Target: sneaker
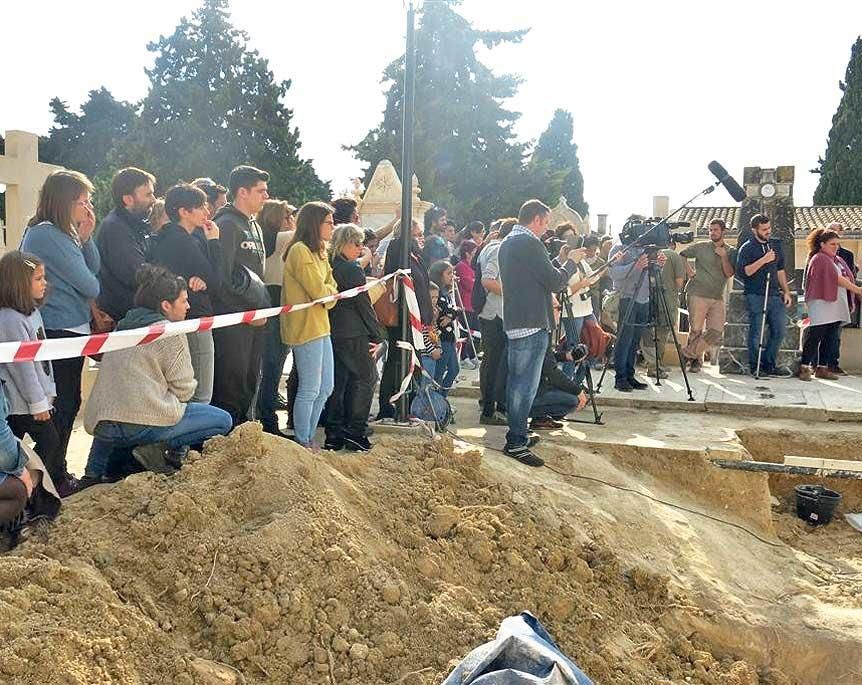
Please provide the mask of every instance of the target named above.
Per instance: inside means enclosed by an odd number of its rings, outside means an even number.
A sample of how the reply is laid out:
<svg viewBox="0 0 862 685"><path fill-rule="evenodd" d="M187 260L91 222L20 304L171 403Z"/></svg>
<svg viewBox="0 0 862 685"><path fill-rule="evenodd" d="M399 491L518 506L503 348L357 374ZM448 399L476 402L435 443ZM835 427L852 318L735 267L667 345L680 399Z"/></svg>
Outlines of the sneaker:
<svg viewBox="0 0 862 685"><path fill-rule="evenodd" d="M829 371L839 376L848 376L849 374L839 366L835 365L837 366L832 366L828 367Z"/></svg>
<svg viewBox="0 0 862 685"><path fill-rule="evenodd" d="M774 377L788 378L793 377L793 373L788 367L784 366L776 366L766 371L766 375Z"/></svg>
<svg viewBox="0 0 862 685"><path fill-rule="evenodd" d="M627 393L632 392L634 388L626 382L623 382L614 384L614 389L620 392Z"/></svg>
<svg viewBox="0 0 862 685"><path fill-rule="evenodd" d="M478 364L475 359L466 359L461 361L461 366L464 368L470 370L474 370L478 369Z"/></svg>
<svg viewBox="0 0 862 685"><path fill-rule="evenodd" d="M284 432L277 426L264 426L262 429L264 433L276 436L282 438L287 439L291 436L289 434Z"/></svg>
<svg viewBox="0 0 862 685"><path fill-rule="evenodd" d="M133 448L132 453L136 461L146 470L156 473L166 474L173 473L174 469L167 464L165 456L166 452L166 444L163 442L137 446Z"/></svg>
<svg viewBox="0 0 862 685"><path fill-rule="evenodd" d="M503 426L508 424L506 418L495 412L492 416L480 415L479 423L482 425Z"/></svg>
<svg viewBox="0 0 862 685"><path fill-rule="evenodd" d="M343 444L348 451L357 452L368 452L371 448L371 444L366 436L356 436L344 435Z"/></svg>
<svg viewBox="0 0 862 685"><path fill-rule="evenodd" d="M538 444L541 440L540 436L533 433L528 435L528 441L527 446L532 447Z"/></svg>
<svg viewBox="0 0 862 685"><path fill-rule="evenodd" d="M838 374L832 372L828 367L824 366L818 366L814 374L816 378L820 379L835 380L839 378Z"/></svg>
<svg viewBox="0 0 862 685"><path fill-rule="evenodd" d="M531 419L530 428L533 430L551 430L563 428L563 424L555 420L548 416L544 417Z"/></svg>
<svg viewBox="0 0 862 685"><path fill-rule="evenodd" d="M702 362L698 359L691 359L689 366L689 372L693 373L697 373L701 371L702 367Z"/></svg>
<svg viewBox="0 0 862 685"><path fill-rule="evenodd" d="M183 463L187 456L190 448L187 445L176 448L169 448L165 453L165 460L168 465L178 470L182 467Z"/></svg>
<svg viewBox="0 0 862 685"><path fill-rule="evenodd" d="M341 438L332 437L334 438L327 437L323 445L323 449L329 451L338 451L345 447L345 440Z"/></svg>
<svg viewBox="0 0 862 685"><path fill-rule="evenodd" d="M74 475L68 474L66 478L55 485L55 487L60 498L65 498L80 491L81 487L80 482Z"/></svg>
<svg viewBox="0 0 862 685"><path fill-rule="evenodd" d="M628 379L627 378L627 382L630 387L635 390L645 390L649 387L648 384L639 381L633 377Z"/></svg>
<svg viewBox="0 0 862 685"><path fill-rule="evenodd" d="M813 374L813 370L811 366L805 364L801 364L799 368L798 378L803 381L811 381Z"/></svg>
<svg viewBox="0 0 862 685"><path fill-rule="evenodd" d="M503 450L506 455L526 465L534 467L539 467L543 466L545 462L531 451L528 445L514 446L506 445Z"/></svg>

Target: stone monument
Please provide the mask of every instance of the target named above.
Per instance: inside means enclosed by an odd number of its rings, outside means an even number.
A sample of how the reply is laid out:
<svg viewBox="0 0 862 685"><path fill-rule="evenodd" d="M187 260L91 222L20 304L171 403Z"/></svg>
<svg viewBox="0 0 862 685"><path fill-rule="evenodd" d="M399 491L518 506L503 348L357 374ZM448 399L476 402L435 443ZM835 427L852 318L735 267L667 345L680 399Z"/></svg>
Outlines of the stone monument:
<svg viewBox="0 0 862 685"><path fill-rule="evenodd" d="M63 167L38 162L38 136L28 132L11 130L6 132L5 141L5 155L0 156L0 183L6 184L6 225L5 236L0 233L0 251L16 248L19 244L28 220L34 215L37 204L39 191L46 177L54 171Z"/></svg>
<svg viewBox="0 0 862 685"><path fill-rule="evenodd" d="M556 206L551 209L549 225L549 229L554 229L558 224L568 222L572 223L575 227L578 234L582 236L587 235L590 231L589 215L583 217L575 210L568 206L565 196L561 196Z"/></svg>
<svg viewBox="0 0 862 685"><path fill-rule="evenodd" d="M742 245L750 236L750 218L756 214L763 213L771 219L773 239L780 240L784 249L785 261L785 270L789 279L795 276L795 213L793 195L793 187L795 172L794 166L780 166L775 168L745 167L743 180L746 198L742 203L740 211L738 245Z"/></svg>
<svg viewBox="0 0 862 685"><path fill-rule="evenodd" d="M366 228L378 228L389 222L393 217L397 208L401 204L402 184L394 167L389 160L382 160L377 166L358 207L361 225ZM413 174L412 183L412 217L422 223L427 210L431 208L432 203L420 199L420 189L417 178Z"/></svg>

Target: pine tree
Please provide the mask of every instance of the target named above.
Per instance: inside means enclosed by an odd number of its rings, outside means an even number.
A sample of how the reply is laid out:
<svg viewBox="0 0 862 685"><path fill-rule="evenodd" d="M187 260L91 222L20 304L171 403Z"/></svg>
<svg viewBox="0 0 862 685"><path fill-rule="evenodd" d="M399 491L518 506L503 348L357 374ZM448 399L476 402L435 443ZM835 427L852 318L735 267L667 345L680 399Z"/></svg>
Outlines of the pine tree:
<svg viewBox="0 0 862 685"><path fill-rule="evenodd" d="M573 141L573 117L569 112L557 108L547 128L540 136L530 161L531 175L541 182L541 194L555 204L561 195L565 197L569 206L584 217L588 214L588 205L584 199L584 184L577 153L577 146Z"/></svg>
<svg viewBox="0 0 862 685"><path fill-rule="evenodd" d="M129 147L114 151L117 164L135 164L156 173L161 189L179 180L208 176L225 183L231 169L238 164L250 164L270 172L270 194L298 204L311 199L328 199L331 194L329 184L320 181L310 161L299 158L300 141L298 128L291 126L292 112L282 102L290 86L290 81L275 81L266 59L247 47L248 35L229 23L228 0L205 0L190 19L183 18L173 34L148 45L148 49L157 55L153 68L146 71L152 86L142 104L141 115Z"/></svg>
<svg viewBox="0 0 862 685"><path fill-rule="evenodd" d="M819 159L819 167L813 173L819 173L821 177L814 195L814 204L819 205L862 205L862 37L858 37L853 46L844 81L838 84L843 93L840 104L833 118L825 156Z"/></svg>
<svg viewBox="0 0 862 685"><path fill-rule="evenodd" d="M525 145L514 140L513 125L520 114L505 109L502 102L516 93L520 79L512 75L497 76L476 57L477 44L492 48L500 43L519 43L527 31L487 31L474 29L467 20L454 11L460 0L424 3L417 33L417 56L414 139L415 171L421 182L424 197L448 209L451 216L463 222L475 219L488 219L515 212L524 199L518 191L524 184ZM399 170L401 162L404 55L384 69L383 82L387 84L386 105L381 124L369 132L361 142L351 148L359 159L369 164L365 178L366 185L380 160L389 159Z"/></svg>
<svg viewBox="0 0 862 685"><path fill-rule="evenodd" d="M92 179L101 174L106 175L112 172L109 158L112 149L123 146L137 118L135 105L116 100L105 87L89 92L87 101L82 105L80 115L70 111L65 102L55 97L49 103L55 122L48 135L40 140L40 160L82 172Z"/></svg>

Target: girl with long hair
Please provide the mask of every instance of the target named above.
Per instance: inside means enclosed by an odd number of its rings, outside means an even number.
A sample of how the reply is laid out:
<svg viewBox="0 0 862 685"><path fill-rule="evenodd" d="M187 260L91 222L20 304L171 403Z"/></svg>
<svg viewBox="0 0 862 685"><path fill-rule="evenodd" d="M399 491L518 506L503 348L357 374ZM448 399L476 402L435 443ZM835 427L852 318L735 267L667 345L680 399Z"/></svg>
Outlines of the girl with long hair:
<svg viewBox="0 0 862 685"><path fill-rule="evenodd" d="M296 443L316 451L318 447L314 435L321 413L334 385L334 364L328 311L334 307L334 301L281 315L281 336L284 343L292 348L298 379L298 387L292 413ZM326 244L331 238L334 224L332 206L322 202L308 202L301 207L297 216L294 237L285 254L284 273L282 291L282 304L302 304L335 294L338 290L326 252Z"/></svg>

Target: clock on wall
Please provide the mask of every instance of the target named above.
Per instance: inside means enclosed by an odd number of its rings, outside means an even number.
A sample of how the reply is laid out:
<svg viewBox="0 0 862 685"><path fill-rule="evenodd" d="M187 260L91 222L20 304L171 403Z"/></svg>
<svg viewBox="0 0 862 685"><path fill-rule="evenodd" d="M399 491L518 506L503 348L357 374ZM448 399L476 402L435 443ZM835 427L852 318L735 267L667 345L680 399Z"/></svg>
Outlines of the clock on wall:
<svg viewBox="0 0 862 685"><path fill-rule="evenodd" d="M769 198L773 197L776 193L776 189L774 185L770 183L764 183L760 188L760 193L762 197Z"/></svg>

